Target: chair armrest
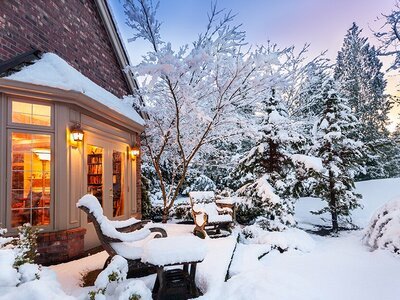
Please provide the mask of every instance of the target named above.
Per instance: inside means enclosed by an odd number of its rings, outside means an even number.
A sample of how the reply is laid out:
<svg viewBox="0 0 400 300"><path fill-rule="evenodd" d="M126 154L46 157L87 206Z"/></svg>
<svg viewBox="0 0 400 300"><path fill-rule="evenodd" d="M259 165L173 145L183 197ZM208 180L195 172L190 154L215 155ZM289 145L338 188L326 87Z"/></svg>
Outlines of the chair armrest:
<svg viewBox="0 0 400 300"><path fill-rule="evenodd" d="M115 228L116 230L120 232L127 233L137 230L142 229L146 224L150 222L149 220L143 220L145 221L140 221L131 225L123 227L117 228Z"/></svg>
<svg viewBox="0 0 400 300"><path fill-rule="evenodd" d="M167 232L163 228L157 227L152 227L148 229L153 233L157 232L156 233L155 238L166 238L167 236Z"/></svg>

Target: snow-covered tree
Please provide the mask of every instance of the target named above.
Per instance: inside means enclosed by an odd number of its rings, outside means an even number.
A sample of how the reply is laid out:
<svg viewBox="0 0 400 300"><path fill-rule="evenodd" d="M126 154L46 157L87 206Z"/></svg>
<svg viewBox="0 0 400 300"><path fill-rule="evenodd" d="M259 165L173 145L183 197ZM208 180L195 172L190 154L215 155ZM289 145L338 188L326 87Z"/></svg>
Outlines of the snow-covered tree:
<svg viewBox="0 0 400 300"><path fill-rule="evenodd" d="M323 54L315 58L304 66L303 75L301 79L298 95L296 95L296 104L293 113L294 117L307 121L311 121L313 123L315 117L319 115L322 110L322 105L323 101L321 92L323 84L329 79L331 75L332 67L328 59L324 56L324 52Z"/></svg>
<svg viewBox="0 0 400 300"><path fill-rule="evenodd" d="M389 69L392 70L397 70L400 66L400 1L396 0L395 6L389 14L382 14L382 15L384 22L383 26L381 27L379 31L375 32L375 36L378 38L381 43L381 47L379 47L379 54L385 56L391 56L395 58L391 65Z"/></svg>
<svg viewBox="0 0 400 300"><path fill-rule="evenodd" d="M392 106L392 100L389 96L385 94L386 83L383 72L381 71L382 65L378 57L377 49L370 45L367 38L361 36L362 31L354 22L352 26L348 31L345 37L343 45L337 56L337 61L335 69L335 77L341 84L341 91L343 95L348 101L349 106L362 125L359 127L359 131L368 150L369 155L367 160L368 174L362 178L379 178L391 176L383 163L390 161L390 147L389 133L387 129L388 121L388 114Z"/></svg>
<svg viewBox="0 0 400 300"><path fill-rule="evenodd" d="M166 43L161 39L160 24L156 19L156 8L150 0L126 0L124 6L128 24L134 31L132 39L142 38L149 42L153 50L146 55L142 63L131 69L139 80L138 103L143 113L148 117L145 131L143 135L143 144L145 157L154 167L160 188L164 206L164 222L167 219L168 212L181 190L188 170L194 158L204 152L212 152L215 148L213 142L228 138L240 137L240 132L245 129L246 116L237 113L240 109L252 104L268 85L270 79L268 71L276 61L275 55L266 55L261 51L251 53L245 49L245 35L237 25L231 25L234 17L231 13L224 14L224 10L218 10L213 4L206 30L193 42L192 47L184 46L175 52L170 43ZM162 170L162 165L167 165L170 172L166 177Z"/></svg>
<svg viewBox="0 0 400 300"><path fill-rule="evenodd" d="M324 109L319 119L315 125L313 147L314 155L321 158L325 172L319 173L315 173L316 179L315 194L328 204L315 214L321 214L327 212L331 214L332 222L332 228L335 232L339 230L339 220L351 223L350 215L352 210L360 206L359 201L362 196L354 192L354 176L363 170L363 166L358 163L362 160L363 150L363 143L353 138L355 129L360 125L357 119L352 113L350 107L346 105L346 100L339 95L334 80L328 80L324 86Z"/></svg>
<svg viewBox="0 0 400 300"><path fill-rule="evenodd" d="M281 230L288 226L292 226L295 224L293 216L294 212L294 190L296 183L295 174L291 158L291 154L302 141L302 138L296 129L295 125L289 118L283 102L276 94L276 90L272 89L271 94L264 99L263 104L263 110L259 112L262 119L259 129L260 133L260 137L256 144L244 157L239 164L237 172L238 181L246 184L239 189L239 193L250 200L241 208L246 216L243 221L246 223L254 222L254 219L258 217L256 221L261 223L264 228L270 230Z"/></svg>

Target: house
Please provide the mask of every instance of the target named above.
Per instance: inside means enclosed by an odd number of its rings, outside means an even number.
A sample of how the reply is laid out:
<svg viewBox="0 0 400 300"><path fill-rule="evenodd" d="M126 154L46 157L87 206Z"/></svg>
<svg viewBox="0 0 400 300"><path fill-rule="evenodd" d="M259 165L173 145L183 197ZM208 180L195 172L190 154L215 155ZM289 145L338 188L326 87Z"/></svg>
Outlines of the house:
<svg viewBox="0 0 400 300"><path fill-rule="evenodd" d="M0 223L0 227L7 227L9 232L15 233L18 226L28 222L42 230L38 239L41 263L50 264L69 260L82 255L84 251L99 245L93 226L76 207L77 199L89 192L96 196L102 205L105 215L114 220L122 220L132 216L141 218L139 134L144 130L144 121L124 97L135 89L135 82L132 75L122 70L129 63L106 0L33 1L15 0L0 1Z"/></svg>

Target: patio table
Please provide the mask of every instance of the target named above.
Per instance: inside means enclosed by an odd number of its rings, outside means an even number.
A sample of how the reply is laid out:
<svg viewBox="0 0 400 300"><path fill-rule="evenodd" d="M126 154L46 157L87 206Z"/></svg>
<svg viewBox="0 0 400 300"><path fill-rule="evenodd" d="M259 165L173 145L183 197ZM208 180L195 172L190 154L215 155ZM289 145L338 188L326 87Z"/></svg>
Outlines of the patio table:
<svg viewBox="0 0 400 300"><path fill-rule="evenodd" d="M202 262L205 257L207 248L204 240L193 236L178 236L150 240L143 248L142 262L151 264L156 266L157 270L157 276L153 290L154 299L185 299L194 298L199 296L199 291L195 283L195 279L197 263Z"/></svg>

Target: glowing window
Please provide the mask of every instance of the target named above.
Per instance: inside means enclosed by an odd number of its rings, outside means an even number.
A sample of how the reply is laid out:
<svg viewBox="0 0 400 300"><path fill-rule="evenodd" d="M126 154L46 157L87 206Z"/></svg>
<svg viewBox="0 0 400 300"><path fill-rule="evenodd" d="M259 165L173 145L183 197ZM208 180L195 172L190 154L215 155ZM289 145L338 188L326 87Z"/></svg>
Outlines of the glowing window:
<svg viewBox="0 0 400 300"><path fill-rule="evenodd" d="M15 123L43 126L51 126L51 106L31 103L22 102L16 101L12 101L12 122Z"/></svg>
<svg viewBox="0 0 400 300"><path fill-rule="evenodd" d="M44 226L50 224L51 186L51 136L43 134L35 134L15 132L12 135L12 151L11 156L12 160L11 169L11 226L16 227L25 223L29 223L35 226Z"/></svg>

